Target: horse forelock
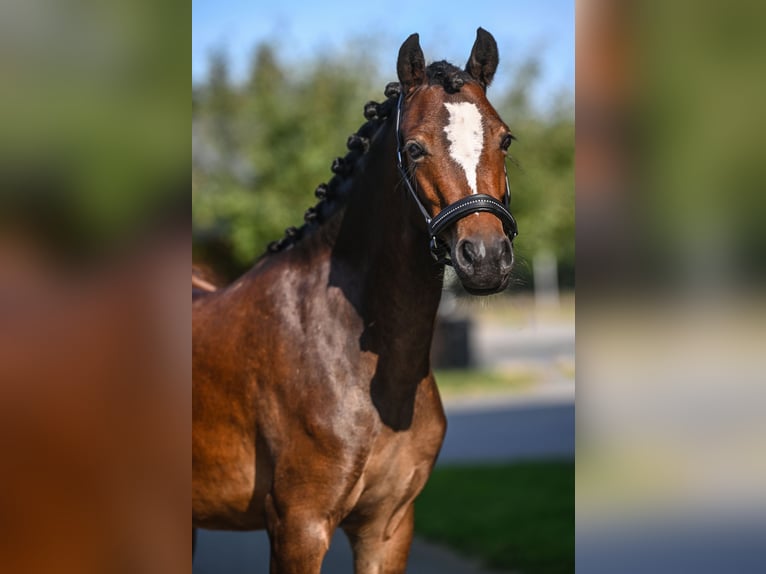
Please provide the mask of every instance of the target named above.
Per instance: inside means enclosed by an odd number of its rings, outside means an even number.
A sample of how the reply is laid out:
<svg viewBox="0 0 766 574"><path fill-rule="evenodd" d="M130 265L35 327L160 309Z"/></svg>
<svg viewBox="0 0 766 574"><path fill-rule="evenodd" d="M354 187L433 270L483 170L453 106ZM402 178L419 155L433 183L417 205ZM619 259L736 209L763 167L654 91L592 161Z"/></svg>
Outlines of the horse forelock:
<svg viewBox="0 0 766 574"><path fill-rule="evenodd" d="M459 92L463 85L469 82L474 81L468 73L456 66L446 61L442 60L430 64L426 69L426 77L429 85L441 85L447 93L454 93Z"/></svg>

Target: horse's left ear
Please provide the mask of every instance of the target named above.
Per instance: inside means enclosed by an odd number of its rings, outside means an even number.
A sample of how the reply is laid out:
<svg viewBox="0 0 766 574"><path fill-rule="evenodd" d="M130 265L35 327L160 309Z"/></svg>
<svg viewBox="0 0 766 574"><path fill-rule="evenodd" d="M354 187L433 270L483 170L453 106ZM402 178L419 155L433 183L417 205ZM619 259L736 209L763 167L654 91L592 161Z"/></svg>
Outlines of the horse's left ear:
<svg viewBox="0 0 766 574"><path fill-rule="evenodd" d="M493 36L480 26L477 30L477 36L469 58L465 68L466 72L483 86L485 90L491 83L497 68L499 59L497 45Z"/></svg>

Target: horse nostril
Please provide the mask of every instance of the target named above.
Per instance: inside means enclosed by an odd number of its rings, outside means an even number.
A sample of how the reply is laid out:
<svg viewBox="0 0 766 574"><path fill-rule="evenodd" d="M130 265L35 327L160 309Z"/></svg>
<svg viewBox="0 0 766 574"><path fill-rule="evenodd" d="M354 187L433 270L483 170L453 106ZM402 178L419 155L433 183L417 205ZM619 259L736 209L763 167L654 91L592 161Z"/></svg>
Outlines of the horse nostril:
<svg viewBox="0 0 766 574"><path fill-rule="evenodd" d="M471 241L464 240L460 246L461 255L467 265L473 265L477 257L477 252L475 247Z"/></svg>
<svg viewBox="0 0 766 574"><path fill-rule="evenodd" d="M513 254L511 244L507 238L501 239L498 251L499 255L499 261L501 269L504 272L509 271L513 265Z"/></svg>

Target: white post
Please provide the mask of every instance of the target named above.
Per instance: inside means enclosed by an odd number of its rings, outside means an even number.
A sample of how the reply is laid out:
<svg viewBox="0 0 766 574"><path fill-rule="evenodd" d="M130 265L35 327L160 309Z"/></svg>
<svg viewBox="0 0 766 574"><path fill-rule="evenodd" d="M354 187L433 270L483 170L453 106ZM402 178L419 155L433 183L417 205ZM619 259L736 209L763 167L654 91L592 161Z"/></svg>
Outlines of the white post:
<svg viewBox="0 0 766 574"><path fill-rule="evenodd" d="M533 262L533 267L535 291L535 305L537 309L552 308L558 308L560 303L559 295L557 265L557 260L554 254L548 250L539 251L534 257Z"/></svg>

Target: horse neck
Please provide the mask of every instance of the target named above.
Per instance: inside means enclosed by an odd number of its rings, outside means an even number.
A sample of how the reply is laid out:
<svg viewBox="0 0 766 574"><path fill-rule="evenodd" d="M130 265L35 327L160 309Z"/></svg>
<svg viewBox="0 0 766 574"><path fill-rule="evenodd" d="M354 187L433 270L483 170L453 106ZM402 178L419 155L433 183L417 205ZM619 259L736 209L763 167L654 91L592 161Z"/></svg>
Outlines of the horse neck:
<svg viewBox="0 0 766 574"><path fill-rule="evenodd" d="M411 197L407 194L394 161L396 144L393 122L390 118L374 139L369 152L351 184L346 206L331 238L332 244L330 283L341 287L362 318L370 341L383 340L392 352L405 352L427 366L434 322L441 295L443 269L435 264L430 254L425 224Z"/></svg>

